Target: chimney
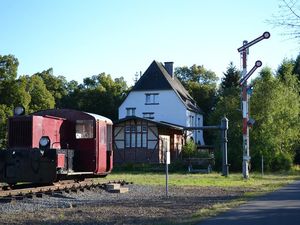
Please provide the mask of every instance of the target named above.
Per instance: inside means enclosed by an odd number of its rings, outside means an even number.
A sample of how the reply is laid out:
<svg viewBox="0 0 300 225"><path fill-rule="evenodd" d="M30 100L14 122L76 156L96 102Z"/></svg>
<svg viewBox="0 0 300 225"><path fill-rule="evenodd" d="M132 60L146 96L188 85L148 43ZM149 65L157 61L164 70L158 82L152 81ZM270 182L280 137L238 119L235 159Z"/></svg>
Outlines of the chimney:
<svg viewBox="0 0 300 225"><path fill-rule="evenodd" d="M165 63L165 68L166 70L173 79L174 77L173 70L173 66L174 62L165 62L164 65Z"/></svg>

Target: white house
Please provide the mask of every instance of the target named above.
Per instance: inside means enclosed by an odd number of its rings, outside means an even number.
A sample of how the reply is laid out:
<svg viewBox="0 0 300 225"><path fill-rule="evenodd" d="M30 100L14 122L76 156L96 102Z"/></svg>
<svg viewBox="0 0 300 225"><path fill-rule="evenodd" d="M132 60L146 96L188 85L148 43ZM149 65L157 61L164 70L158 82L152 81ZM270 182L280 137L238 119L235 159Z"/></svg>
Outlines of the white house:
<svg viewBox="0 0 300 225"><path fill-rule="evenodd" d="M161 122L168 124L182 127L197 126L203 126L203 113L196 103L173 73L173 62L165 62L165 64L155 61L153 61L146 71L137 82L119 108L119 120L129 116L134 116L152 120L152 121ZM204 145L203 132L199 130L197 131L188 131L187 136L193 139L197 144Z"/></svg>

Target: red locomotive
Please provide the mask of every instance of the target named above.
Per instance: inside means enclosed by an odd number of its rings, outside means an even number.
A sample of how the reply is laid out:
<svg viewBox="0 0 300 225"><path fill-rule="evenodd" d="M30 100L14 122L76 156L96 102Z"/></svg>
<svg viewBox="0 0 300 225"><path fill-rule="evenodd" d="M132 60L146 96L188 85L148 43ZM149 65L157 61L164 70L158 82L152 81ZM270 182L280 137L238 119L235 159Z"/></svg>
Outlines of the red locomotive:
<svg viewBox="0 0 300 225"><path fill-rule="evenodd" d="M112 171L112 120L95 114L66 109L54 109L39 111L28 115L24 115L24 108L20 107L16 107L14 111L14 116L8 119L8 149L0 151L0 182L4 182L10 184L16 184L17 182L48 183L63 179L82 179L88 177L105 176Z"/></svg>

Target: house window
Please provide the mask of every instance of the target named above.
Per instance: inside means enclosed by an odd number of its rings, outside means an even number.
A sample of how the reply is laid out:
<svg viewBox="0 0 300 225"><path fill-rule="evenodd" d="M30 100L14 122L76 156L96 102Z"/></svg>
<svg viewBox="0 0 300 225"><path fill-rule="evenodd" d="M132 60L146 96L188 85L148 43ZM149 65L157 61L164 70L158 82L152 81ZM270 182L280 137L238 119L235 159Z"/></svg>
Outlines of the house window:
<svg viewBox="0 0 300 225"><path fill-rule="evenodd" d="M135 116L135 112L136 108L126 108L126 115L129 116Z"/></svg>
<svg viewBox="0 0 300 225"><path fill-rule="evenodd" d="M156 93L147 93L145 94L146 98L145 103L147 105L154 105L159 104L158 99L158 95L160 94Z"/></svg>
<svg viewBox="0 0 300 225"><path fill-rule="evenodd" d="M143 125L135 125L131 126L126 126L125 129L125 147L128 148L147 148L147 126Z"/></svg>
<svg viewBox="0 0 300 225"><path fill-rule="evenodd" d="M137 133L136 137L137 143L136 142L137 146L136 144L137 148L139 148L141 147L142 140L141 142L141 135L138 134L141 132L141 126L139 126L141 125L137 126Z"/></svg>
<svg viewBox="0 0 300 225"><path fill-rule="evenodd" d="M130 147L131 146L130 139L131 141L130 134L130 126L126 126L125 129L125 145L126 147Z"/></svg>
<svg viewBox="0 0 300 225"><path fill-rule="evenodd" d="M191 127L194 126L194 116L189 116L190 124Z"/></svg>
<svg viewBox="0 0 300 225"><path fill-rule="evenodd" d="M142 140L142 146L143 148L147 148L147 129L148 131L147 126L142 126L142 134L141 132Z"/></svg>
<svg viewBox="0 0 300 225"><path fill-rule="evenodd" d="M136 126L131 126L131 147L134 147L132 148L136 147Z"/></svg>
<svg viewBox="0 0 300 225"><path fill-rule="evenodd" d="M143 118L152 119L154 119L154 112L144 112L143 114Z"/></svg>

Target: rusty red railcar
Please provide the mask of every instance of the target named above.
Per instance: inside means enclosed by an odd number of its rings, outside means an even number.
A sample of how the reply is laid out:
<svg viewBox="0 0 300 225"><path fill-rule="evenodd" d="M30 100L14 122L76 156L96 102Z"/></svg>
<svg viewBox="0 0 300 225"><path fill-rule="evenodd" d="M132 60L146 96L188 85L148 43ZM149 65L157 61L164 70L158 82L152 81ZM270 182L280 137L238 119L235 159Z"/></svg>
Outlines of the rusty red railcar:
<svg viewBox="0 0 300 225"><path fill-rule="evenodd" d="M10 118L8 122L8 148L0 152L0 182L5 182L11 184L19 182L46 183L51 183L57 180L71 178L81 179L86 177L105 176L111 172L113 166L112 137L112 121L105 117L90 113L67 109L51 109L35 112L29 115L16 115Z"/></svg>

